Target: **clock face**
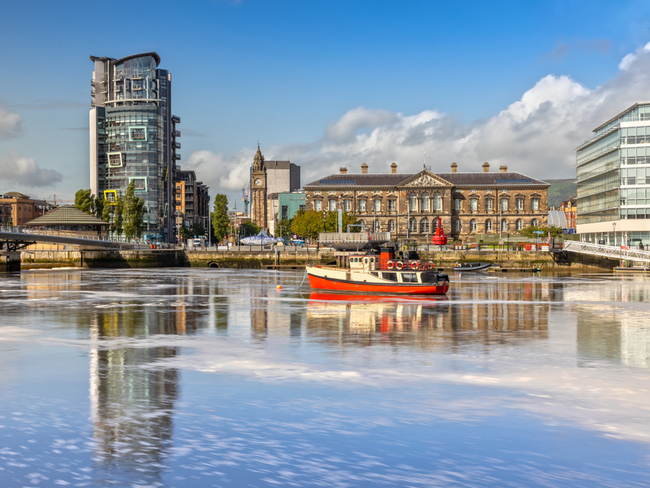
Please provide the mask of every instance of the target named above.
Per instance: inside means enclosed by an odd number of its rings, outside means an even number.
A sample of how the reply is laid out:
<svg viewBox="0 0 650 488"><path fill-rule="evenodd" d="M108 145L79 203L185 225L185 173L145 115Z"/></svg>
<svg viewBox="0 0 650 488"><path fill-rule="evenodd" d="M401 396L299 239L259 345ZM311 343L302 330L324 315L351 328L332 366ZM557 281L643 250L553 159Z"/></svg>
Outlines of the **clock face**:
<svg viewBox="0 0 650 488"><path fill-rule="evenodd" d="M261 185L262 181L262 180L258 178L254 181L255 185Z"/></svg>

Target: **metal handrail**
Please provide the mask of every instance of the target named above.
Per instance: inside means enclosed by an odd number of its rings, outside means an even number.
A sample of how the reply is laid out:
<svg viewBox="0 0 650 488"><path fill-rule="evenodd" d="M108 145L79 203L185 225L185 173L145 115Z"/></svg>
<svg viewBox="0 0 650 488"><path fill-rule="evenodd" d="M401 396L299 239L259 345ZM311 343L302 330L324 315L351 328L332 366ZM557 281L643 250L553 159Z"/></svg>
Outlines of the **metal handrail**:
<svg viewBox="0 0 650 488"><path fill-rule="evenodd" d="M578 253L586 254L620 260L628 260L640 262L650 263L650 251L635 249L629 249L624 246L615 246L595 244L577 241L564 241L563 250Z"/></svg>

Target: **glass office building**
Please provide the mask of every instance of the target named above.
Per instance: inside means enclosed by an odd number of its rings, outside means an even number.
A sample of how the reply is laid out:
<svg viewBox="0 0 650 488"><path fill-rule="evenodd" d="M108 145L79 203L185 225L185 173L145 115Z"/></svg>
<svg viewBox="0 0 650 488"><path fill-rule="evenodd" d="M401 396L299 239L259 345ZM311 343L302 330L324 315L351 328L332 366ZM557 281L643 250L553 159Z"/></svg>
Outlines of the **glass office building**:
<svg viewBox="0 0 650 488"><path fill-rule="evenodd" d="M595 135L577 148L577 231L583 241L613 245L638 246L641 242L645 246L650 244L650 102L638 102L594 130Z"/></svg>
<svg viewBox="0 0 650 488"><path fill-rule="evenodd" d="M92 81L92 107L90 111L90 184L92 192L110 202L124 196L127 186L133 181L136 194L145 200L144 239L170 242L174 241L174 205L172 200L174 192L173 180L177 169L176 162L181 156L175 152L181 147L177 139L181 136L175 125L181 123L179 118L171 114L171 75L167 70L157 69L161 59L155 52L127 56L120 59L90 56L95 65Z"/></svg>

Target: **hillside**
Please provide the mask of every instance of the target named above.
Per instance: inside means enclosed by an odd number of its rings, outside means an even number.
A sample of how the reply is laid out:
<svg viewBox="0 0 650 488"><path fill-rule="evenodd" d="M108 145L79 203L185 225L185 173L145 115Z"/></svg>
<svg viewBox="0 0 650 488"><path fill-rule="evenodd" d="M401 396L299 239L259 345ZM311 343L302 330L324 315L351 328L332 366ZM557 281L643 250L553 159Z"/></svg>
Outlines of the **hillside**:
<svg viewBox="0 0 650 488"><path fill-rule="evenodd" d="M545 181L551 184L548 190L548 203L549 207L555 207L559 206L561 202L567 200L576 195L577 191L576 187L577 187L575 179L546 179Z"/></svg>

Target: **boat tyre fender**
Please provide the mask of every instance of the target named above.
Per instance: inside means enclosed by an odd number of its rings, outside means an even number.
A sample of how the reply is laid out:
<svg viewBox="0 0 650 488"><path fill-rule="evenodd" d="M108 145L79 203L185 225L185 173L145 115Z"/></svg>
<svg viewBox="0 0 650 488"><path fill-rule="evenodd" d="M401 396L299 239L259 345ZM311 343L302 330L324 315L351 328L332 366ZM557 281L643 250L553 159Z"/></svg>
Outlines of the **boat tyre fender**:
<svg viewBox="0 0 650 488"><path fill-rule="evenodd" d="M387 263L387 268L388 270L392 270L394 266L393 260L392 262L390 259Z"/></svg>
<svg viewBox="0 0 650 488"><path fill-rule="evenodd" d="M401 261L397 261L395 265L395 266L397 270L401 270L403 267L403 262Z"/></svg>
<svg viewBox="0 0 650 488"><path fill-rule="evenodd" d="M434 261L430 261L428 264L428 268L429 270L433 270L435 267L434 263L432 262Z"/></svg>

